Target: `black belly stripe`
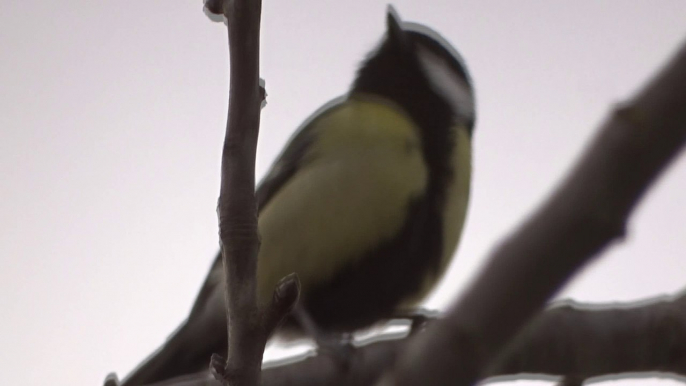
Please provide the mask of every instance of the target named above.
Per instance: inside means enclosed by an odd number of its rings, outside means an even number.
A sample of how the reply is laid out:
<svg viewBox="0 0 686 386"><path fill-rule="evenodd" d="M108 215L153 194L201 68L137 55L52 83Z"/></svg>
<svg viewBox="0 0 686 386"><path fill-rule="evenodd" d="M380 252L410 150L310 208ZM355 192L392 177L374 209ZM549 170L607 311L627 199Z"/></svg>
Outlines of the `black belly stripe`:
<svg viewBox="0 0 686 386"><path fill-rule="evenodd" d="M341 271L334 279L316 287L307 289L307 298L303 299L306 308L317 325L324 330L348 331L364 327L382 318L390 318L401 301L420 290L426 275L437 270L440 263L442 248L442 224L440 213L432 203L435 197L425 196L409 204L408 217L402 230L395 238L365 255L356 263Z"/></svg>

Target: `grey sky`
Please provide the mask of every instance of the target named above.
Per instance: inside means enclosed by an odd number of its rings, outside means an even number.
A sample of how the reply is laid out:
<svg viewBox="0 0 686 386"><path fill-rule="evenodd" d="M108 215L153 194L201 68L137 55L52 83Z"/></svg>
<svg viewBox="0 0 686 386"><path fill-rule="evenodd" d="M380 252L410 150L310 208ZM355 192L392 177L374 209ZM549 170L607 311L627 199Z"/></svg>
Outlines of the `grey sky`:
<svg viewBox="0 0 686 386"><path fill-rule="evenodd" d="M224 25L208 22L198 1L70 1L52 2L9 0L0 5L0 87L0 285L0 366L5 384L28 385L80 385L100 384L107 372L115 370L122 376L152 351L184 319L217 250L216 207L220 156L227 102L227 55ZM474 79L478 97L473 196L463 241L452 269L430 305L441 306L466 284L493 245L539 203L579 153L612 104L632 94L686 37L686 1L497 1L400 1L393 3L403 19L427 24L447 38L465 57ZM263 2L262 76L266 79L269 103L263 114L258 159L259 177L295 128L317 107L346 91L358 62L383 33L386 1L344 1ZM633 300L680 290L686 283L683 273L686 163L682 156L658 184L631 222L629 238L588 269L562 295L585 301Z"/></svg>

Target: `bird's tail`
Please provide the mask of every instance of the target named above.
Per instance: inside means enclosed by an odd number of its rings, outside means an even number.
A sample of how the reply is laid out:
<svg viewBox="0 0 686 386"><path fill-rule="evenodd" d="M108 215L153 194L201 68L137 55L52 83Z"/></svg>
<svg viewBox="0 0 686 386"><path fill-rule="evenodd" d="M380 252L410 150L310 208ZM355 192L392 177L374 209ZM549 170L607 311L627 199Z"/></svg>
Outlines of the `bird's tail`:
<svg viewBox="0 0 686 386"><path fill-rule="evenodd" d="M155 352L129 374L122 382L120 386L140 386L147 385L184 375L190 374L209 369L211 355L216 352L224 355L226 337L217 337L217 345L208 346L195 344L190 339L194 337L187 324L184 324Z"/></svg>
<svg viewBox="0 0 686 386"><path fill-rule="evenodd" d="M186 324L184 324L156 351L152 354L136 368L122 381L121 386L140 386L164 380L175 376L175 370L178 366L178 358L181 353L179 351L183 344L179 344L184 338L184 333Z"/></svg>
<svg viewBox="0 0 686 386"><path fill-rule="evenodd" d="M210 360L213 353L226 354L227 344L227 334L222 275L221 253L216 258L187 319L156 352L152 354L123 380L121 386L142 386L209 369Z"/></svg>

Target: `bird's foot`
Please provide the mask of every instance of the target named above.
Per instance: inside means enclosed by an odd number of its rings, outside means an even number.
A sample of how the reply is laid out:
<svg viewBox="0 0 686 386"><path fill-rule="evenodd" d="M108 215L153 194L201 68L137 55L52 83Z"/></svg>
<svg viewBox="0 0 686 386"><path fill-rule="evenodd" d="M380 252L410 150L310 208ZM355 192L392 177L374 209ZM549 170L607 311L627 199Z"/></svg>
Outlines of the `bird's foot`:
<svg viewBox="0 0 686 386"><path fill-rule="evenodd" d="M315 338L319 351L330 357L335 361L337 365L346 370L350 367L355 349L355 347L352 343L352 334L327 334L319 333Z"/></svg>

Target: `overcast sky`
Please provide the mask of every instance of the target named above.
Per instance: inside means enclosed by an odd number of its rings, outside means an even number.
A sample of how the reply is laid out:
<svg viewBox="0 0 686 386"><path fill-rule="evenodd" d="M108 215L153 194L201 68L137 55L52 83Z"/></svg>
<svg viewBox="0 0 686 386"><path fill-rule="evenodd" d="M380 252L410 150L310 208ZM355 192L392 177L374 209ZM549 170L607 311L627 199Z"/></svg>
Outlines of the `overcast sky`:
<svg viewBox="0 0 686 386"><path fill-rule="evenodd" d="M228 66L225 26L207 20L200 1L158 0L117 2L10 0L0 6L0 242L0 364L4 385L99 385L109 371L123 376L160 344L186 316L218 247L216 212L220 155L227 105ZM395 1L402 19L431 25L463 54L474 79L478 100L478 116L474 146L474 183L465 234L453 266L429 306L441 307L463 288L490 250L545 197L582 150L611 105L628 97L664 62L686 36L686 1L426 1ZM336 2L316 1L264 1L262 27L262 76L266 79L269 103L262 116L257 172L260 177L293 131L315 108L346 91L358 63L383 34L386 1L355 0ZM630 221L628 238L584 271L560 296L591 302L630 301L678 291L684 287L686 161L682 156L656 185Z"/></svg>

